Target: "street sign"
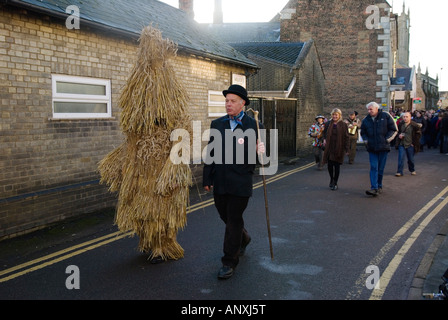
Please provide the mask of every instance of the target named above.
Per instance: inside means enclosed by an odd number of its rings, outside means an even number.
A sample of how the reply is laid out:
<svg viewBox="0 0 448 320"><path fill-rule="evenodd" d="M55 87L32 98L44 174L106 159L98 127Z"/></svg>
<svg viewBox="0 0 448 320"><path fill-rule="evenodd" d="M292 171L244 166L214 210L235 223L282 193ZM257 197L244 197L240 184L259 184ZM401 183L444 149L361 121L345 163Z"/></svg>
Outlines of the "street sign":
<svg viewBox="0 0 448 320"><path fill-rule="evenodd" d="M414 104L421 104L422 102L422 98L414 98L413 101Z"/></svg>

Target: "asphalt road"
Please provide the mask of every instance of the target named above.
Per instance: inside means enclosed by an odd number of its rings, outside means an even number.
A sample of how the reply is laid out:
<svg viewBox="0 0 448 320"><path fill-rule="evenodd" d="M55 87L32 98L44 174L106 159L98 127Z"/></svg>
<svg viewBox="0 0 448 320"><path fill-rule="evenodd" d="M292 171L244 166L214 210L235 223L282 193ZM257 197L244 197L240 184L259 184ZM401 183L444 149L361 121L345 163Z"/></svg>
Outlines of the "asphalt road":
<svg viewBox="0 0 448 320"><path fill-rule="evenodd" d="M384 180L383 194L373 199L363 193L370 187L368 155L360 146L355 163L342 165L338 191L330 191L327 170L318 171L312 163L312 158L298 159L292 164L281 164L276 176L267 177L267 190L274 259L271 259L266 221L263 186L260 177L256 177L254 194L245 213L246 227L253 239L233 276L230 280L218 280L224 227L208 194L197 195L197 188L192 188L188 226L177 236L185 251L185 258L153 266L137 249L138 239L117 233L110 213L87 217L28 235L0 242L0 300L7 300L158 300L182 300L175 312L195 312L191 309L179 309L189 305L188 301L256 301L260 305L264 301L289 300L406 300L417 268L437 233L448 219L448 157L437 150L426 150L416 156L416 177L407 172L403 177L395 177L398 151L394 150L389 154Z"/></svg>

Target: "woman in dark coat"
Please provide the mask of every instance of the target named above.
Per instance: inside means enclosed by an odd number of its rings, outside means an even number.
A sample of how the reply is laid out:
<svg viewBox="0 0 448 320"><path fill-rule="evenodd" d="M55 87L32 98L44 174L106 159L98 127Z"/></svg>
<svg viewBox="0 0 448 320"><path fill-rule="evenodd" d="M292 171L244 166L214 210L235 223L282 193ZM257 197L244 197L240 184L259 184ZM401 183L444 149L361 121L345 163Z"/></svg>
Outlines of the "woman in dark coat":
<svg viewBox="0 0 448 320"><path fill-rule="evenodd" d="M325 148L323 158L323 164L328 163L328 170L330 177L330 185L331 190L338 190L338 185L337 185L340 173L340 166L343 162L345 157L349 152L349 140L348 127L342 118L342 113L340 109L334 108L331 114L332 119L326 123L323 136L324 136L324 144Z"/></svg>

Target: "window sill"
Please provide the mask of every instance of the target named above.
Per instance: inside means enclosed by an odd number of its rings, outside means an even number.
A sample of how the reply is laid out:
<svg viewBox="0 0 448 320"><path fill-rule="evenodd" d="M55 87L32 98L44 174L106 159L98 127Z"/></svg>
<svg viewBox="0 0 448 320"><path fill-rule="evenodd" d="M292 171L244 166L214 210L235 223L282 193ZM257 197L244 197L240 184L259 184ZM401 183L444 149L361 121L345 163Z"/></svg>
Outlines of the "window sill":
<svg viewBox="0 0 448 320"><path fill-rule="evenodd" d="M118 119L115 117L94 118L53 118L51 117L47 119L50 121L87 121L85 120L92 121L97 121L105 120L109 121Z"/></svg>

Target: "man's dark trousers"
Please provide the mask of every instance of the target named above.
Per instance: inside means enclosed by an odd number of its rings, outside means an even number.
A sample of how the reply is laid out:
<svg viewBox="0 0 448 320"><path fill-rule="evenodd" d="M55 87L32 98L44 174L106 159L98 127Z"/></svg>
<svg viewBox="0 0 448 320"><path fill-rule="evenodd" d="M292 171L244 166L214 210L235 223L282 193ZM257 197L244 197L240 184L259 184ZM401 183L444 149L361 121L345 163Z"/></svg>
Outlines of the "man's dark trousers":
<svg viewBox="0 0 448 320"><path fill-rule="evenodd" d="M250 237L244 227L243 213L247 206L250 197L243 197L227 194L222 195L214 194L215 205L221 218L226 225L223 248L224 254L222 258L222 264L234 268L236 267L239 261L239 256L240 248L242 244L248 243Z"/></svg>
<svg viewBox="0 0 448 320"><path fill-rule="evenodd" d="M249 161L249 154L256 151L256 142L258 138L257 125L255 119L248 116L242 117L242 125L238 124L236 129L251 130L255 133L255 139L249 139L250 135L244 136L244 163L239 164L236 158L236 147L240 140L232 139L232 143L226 143L226 130L231 130L230 124L226 116L212 121L211 125L211 129L216 129L221 133L222 158L219 164L214 161L206 161L203 172L203 186L213 186L215 205L220 216L226 225L223 249L224 253L222 260L223 265L235 268L239 261L239 255L241 246L247 245L250 239L244 227L243 213L247 206L253 190L253 175L255 170L256 164ZM231 152L234 160L227 164L225 156ZM209 155L214 156L214 148ZM264 128L261 124L259 128Z"/></svg>

